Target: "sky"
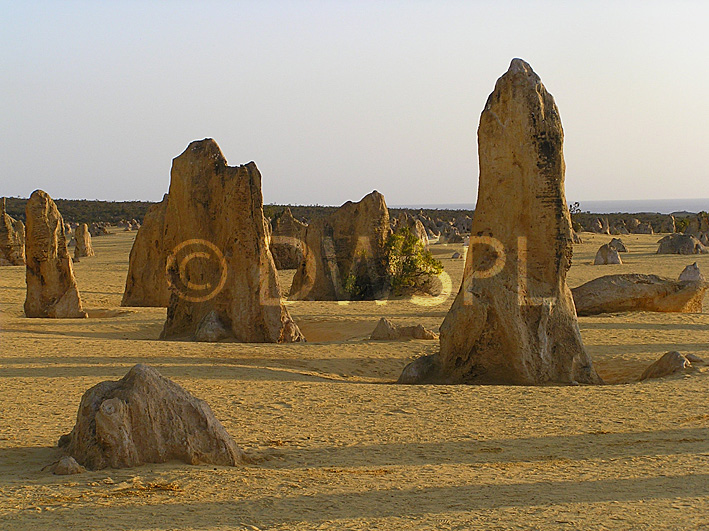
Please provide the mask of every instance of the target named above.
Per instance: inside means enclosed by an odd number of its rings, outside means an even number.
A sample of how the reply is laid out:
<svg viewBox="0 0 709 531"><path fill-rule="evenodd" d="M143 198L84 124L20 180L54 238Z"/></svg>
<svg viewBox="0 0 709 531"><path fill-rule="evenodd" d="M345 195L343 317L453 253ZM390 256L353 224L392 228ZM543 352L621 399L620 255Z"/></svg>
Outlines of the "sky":
<svg viewBox="0 0 709 531"><path fill-rule="evenodd" d="M55 198L158 201L168 189L171 162L193 139L215 138L231 166L255 161L262 175L264 203L338 205L379 189L390 205L475 203L477 191L477 126L486 98L514 56L529 62L557 101L565 131L566 185L568 201L623 199L709 198L709 163L706 156L709 131L709 39L706 28L709 2L701 1L399 1L127 1L0 1L0 195L26 197L39 187Z"/></svg>

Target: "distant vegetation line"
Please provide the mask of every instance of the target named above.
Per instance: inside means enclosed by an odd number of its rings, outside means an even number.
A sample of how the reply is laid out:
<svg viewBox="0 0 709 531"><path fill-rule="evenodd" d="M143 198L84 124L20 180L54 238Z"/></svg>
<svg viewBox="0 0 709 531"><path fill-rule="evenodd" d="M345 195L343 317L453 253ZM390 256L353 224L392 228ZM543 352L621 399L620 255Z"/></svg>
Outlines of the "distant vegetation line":
<svg viewBox="0 0 709 531"><path fill-rule="evenodd" d="M147 201L128 201L122 202L91 200L55 199L55 201L66 222L86 223L97 222L117 223L122 220L130 220L135 219L142 223L144 217L149 207L156 203ZM286 208L290 208L296 218L309 222L334 211L339 207L316 205L282 205L268 204L263 206L265 215L270 218L278 217ZM583 224L597 217L607 217L611 224L622 219L626 221L632 216L643 222L651 222L654 226L667 215L648 213L640 213L594 214L586 212L578 212L573 215L574 220ZM464 209L402 208L389 208L391 217L396 217L402 212L412 213L421 211L430 218L451 221L465 215L472 216L473 211ZM27 198L7 198L7 213L16 219L25 220L25 206Z"/></svg>
<svg viewBox="0 0 709 531"><path fill-rule="evenodd" d="M86 223L97 222L117 223L122 220L137 220L142 223L144 217L149 207L156 203L147 201L132 201L120 202L92 200L54 199L58 208L66 222ZM338 207L334 206L310 205L280 205L268 204L263 206L265 215L270 218L278 216L288 207L296 218L311 221L335 211ZM393 218L405 211L410 213L422 210L428 216L445 220L452 220L458 217L472 214L471 210L437 209L407 209L391 208L390 213ZM7 213L16 219L25 220L25 205L28 199L24 198L9 197L7 201Z"/></svg>

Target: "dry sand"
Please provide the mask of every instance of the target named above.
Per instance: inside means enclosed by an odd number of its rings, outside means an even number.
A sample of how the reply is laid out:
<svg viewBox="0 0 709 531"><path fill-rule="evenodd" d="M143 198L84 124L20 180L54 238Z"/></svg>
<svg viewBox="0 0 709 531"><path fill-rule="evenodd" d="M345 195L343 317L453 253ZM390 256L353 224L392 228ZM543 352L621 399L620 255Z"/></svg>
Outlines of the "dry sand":
<svg viewBox="0 0 709 531"><path fill-rule="evenodd" d="M375 303L298 302L289 307L310 342L290 345L208 344L156 341L165 317L165 309L119 308L134 232L94 238L95 256L74 265L90 320L47 320L23 318L24 267L0 268L0 529L395 529L709 529L709 365L701 365L695 373L662 380L633 383L645 367L671 349L709 359L709 314L613 314L579 319L582 335L600 373L611 385L599 387L391 386L409 360L436 350L437 341L371 342L366 339L380 317L438 330L453 298L429 307L403 300ZM55 476L41 469L57 459L56 440L72 428L82 392L100 381L119 378L136 362L149 363L208 403L236 441L256 459L253 464L232 468L167 463L128 470L106 470L73 476ZM709 274L709 257L655 256L657 236L633 235L623 237L631 252L623 255L624 266L590 266L598 246L611 238L584 234L585 243L577 246L568 283L573 287L600 275L621 272L654 273L674 277L694 259ZM457 290L464 262L448 258L461 246L433 246ZM280 273L287 287L293 271Z"/></svg>

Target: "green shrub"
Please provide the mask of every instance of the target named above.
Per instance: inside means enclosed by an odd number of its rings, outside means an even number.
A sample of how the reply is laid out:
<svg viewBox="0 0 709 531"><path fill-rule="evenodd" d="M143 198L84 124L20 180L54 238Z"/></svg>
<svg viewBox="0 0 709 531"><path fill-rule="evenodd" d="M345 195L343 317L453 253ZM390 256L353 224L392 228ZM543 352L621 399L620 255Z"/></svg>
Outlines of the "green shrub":
<svg viewBox="0 0 709 531"><path fill-rule="evenodd" d="M430 288L432 279L443 271L443 264L434 258L431 252L425 248L423 244L407 227L398 233L390 235L386 243L386 255L388 263L389 275L388 283L391 290L395 295L420 291L425 291Z"/></svg>

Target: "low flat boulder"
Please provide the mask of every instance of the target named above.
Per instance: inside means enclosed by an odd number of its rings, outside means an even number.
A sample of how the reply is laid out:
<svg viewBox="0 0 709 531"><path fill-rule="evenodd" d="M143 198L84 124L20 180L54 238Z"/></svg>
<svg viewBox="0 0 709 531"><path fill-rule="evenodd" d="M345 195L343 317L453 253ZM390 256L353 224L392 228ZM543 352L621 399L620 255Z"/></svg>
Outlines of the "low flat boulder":
<svg viewBox="0 0 709 531"><path fill-rule="evenodd" d="M690 313L701 312L703 299L709 284L702 282L681 282L655 275L633 274L619 274L600 277L571 290L576 308L577 315L582 316L609 313L637 311L669 312Z"/></svg>
<svg viewBox="0 0 709 531"><path fill-rule="evenodd" d="M685 255L696 254L706 254L709 250L694 235L675 233L664 237L658 241L658 247L657 254L681 254Z"/></svg>
<svg viewBox="0 0 709 531"><path fill-rule="evenodd" d="M669 376L682 371L694 370L689 359L677 351L671 351L664 354L662 357L647 368L640 377L640 382L647 379L660 378Z"/></svg>
<svg viewBox="0 0 709 531"><path fill-rule="evenodd" d="M211 464L232 466L245 461L245 456L215 417L206 402L198 399L151 367L138 363L121 380L101 382L88 390L82 397L75 426L70 434L62 437L59 444L79 464L94 471L105 468L131 468L147 463L159 463L176 460L191 464Z"/></svg>
<svg viewBox="0 0 709 531"><path fill-rule="evenodd" d="M397 326L389 320L385 318L381 318L370 337L371 340L401 340L414 339L433 340L438 339L438 335L419 324L412 326Z"/></svg>
<svg viewBox="0 0 709 531"><path fill-rule="evenodd" d="M51 467L51 472L56 475L70 475L79 474L85 472L86 470L83 466L79 465L77 461L73 457L67 456L63 456L60 460Z"/></svg>
<svg viewBox="0 0 709 531"><path fill-rule="evenodd" d="M594 265L622 265L622 261L617 250L608 244L604 244L598 250L594 260Z"/></svg>

